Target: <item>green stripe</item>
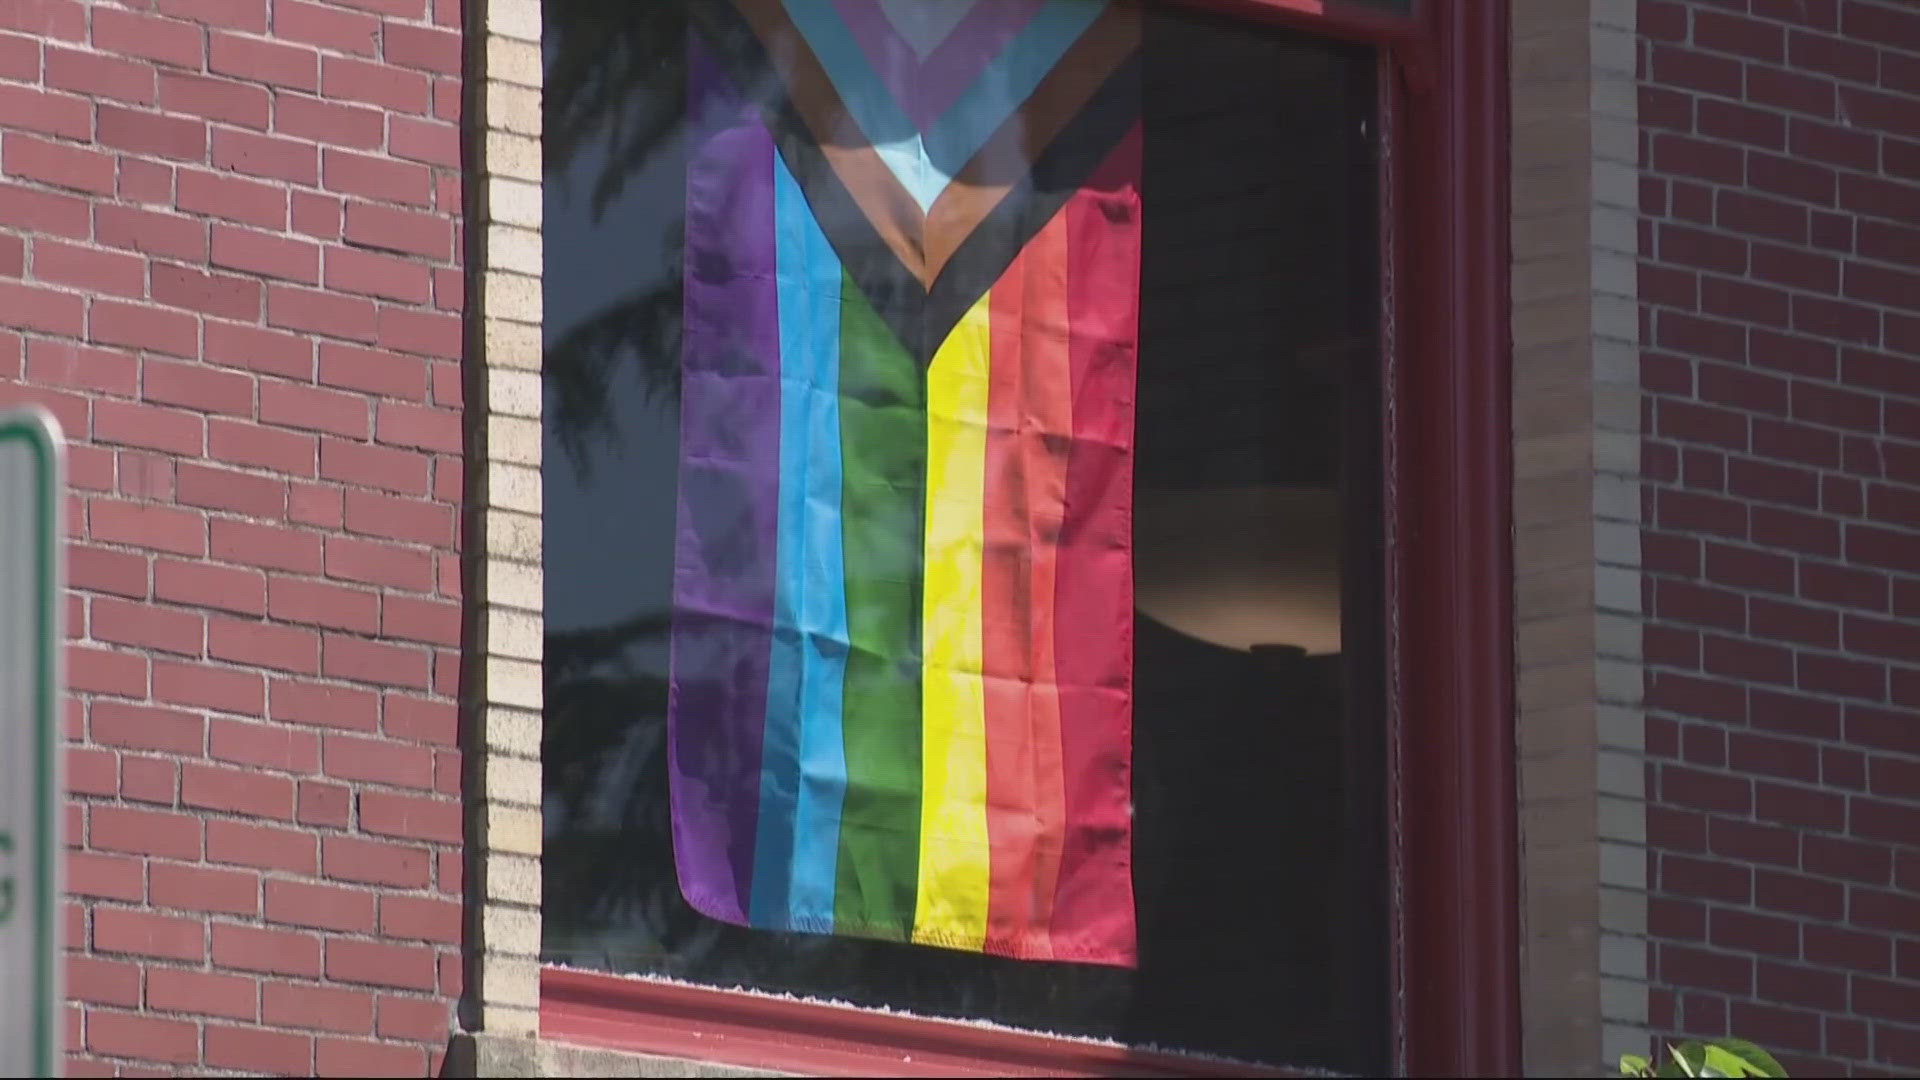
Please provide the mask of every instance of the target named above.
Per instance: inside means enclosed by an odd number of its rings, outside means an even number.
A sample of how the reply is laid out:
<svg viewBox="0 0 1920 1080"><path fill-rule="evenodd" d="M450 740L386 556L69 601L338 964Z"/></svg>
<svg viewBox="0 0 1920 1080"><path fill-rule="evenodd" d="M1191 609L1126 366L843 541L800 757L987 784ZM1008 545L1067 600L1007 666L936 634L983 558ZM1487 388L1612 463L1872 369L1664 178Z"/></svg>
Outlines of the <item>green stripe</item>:
<svg viewBox="0 0 1920 1080"><path fill-rule="evenodd" d="M926 431L923 371L848 275L843 284L840 370L844 554L850 649L845 672L843 719L847 779L836 880L835 923L839 932L906 941L912 929L917 881L922 744L920 627Z"/></svg>

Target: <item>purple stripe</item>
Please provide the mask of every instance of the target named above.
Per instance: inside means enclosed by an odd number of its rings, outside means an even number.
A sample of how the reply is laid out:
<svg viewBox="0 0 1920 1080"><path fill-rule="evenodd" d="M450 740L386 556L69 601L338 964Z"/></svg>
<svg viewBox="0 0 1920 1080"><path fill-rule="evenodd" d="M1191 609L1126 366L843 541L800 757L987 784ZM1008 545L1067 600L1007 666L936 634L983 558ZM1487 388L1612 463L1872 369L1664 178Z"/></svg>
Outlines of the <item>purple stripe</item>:
<svg viewBox="0 0 1920 1080"><path fill-rule="evenodd" d="M868 0L835 0L838 10L875 71L920 132L925 133L983 73L1043 5L1044 0L986 0L976 3L924 62L892 26L878 5Z"/></svg>
<svg viewBox="0 0 1920 1080"><path fill-rule="evenodd" d="M695 908L715 918L744 923L751 889L775 592L780 414L773 144L755 109L743 101L705 49L693 43L689 59L689 113L680 458L669 715L669 746L675 855L682 892Z"/></svg>

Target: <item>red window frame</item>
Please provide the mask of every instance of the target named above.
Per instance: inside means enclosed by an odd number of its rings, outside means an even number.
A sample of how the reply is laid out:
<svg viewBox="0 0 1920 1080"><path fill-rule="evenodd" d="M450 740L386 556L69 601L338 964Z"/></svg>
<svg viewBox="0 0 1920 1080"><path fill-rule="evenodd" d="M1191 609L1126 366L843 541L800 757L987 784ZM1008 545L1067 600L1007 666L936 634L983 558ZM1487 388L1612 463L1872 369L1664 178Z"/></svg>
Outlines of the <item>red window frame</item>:
<svg viewBox="0 0 1920 1080"><path fill-rule="evenodd" d="M1392 920L1392 1059L1399 1073L1416 1075L1516 1075L1520 1072L1516 808L1512 691L1510 365L1508 286L1508 0L1419 0L1411 17L1343 0L1174 0L1377 48L1381 57L1384 337L1387 364L1386 441ZM824 1075L1233 1075L1212 1062L914 1017L867 1012L722 990L547 968L541 978L541 1035L583 1045Z"/></svg>

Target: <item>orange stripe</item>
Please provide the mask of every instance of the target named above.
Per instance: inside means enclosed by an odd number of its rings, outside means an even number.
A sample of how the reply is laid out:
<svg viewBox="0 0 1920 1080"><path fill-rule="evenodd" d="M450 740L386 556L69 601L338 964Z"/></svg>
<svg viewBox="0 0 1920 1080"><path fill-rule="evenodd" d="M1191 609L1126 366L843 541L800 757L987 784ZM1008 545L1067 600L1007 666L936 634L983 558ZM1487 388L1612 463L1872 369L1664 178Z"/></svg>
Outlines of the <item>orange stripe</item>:
<svg viewBox="0 0 1920 1080"><path fill-rule="evenodd" d="M988 834L992 853L986 951L1035 958L1052 957L1050 926L1065 827L1059 697L1055 679L1053 613L1060 523L1064 510L1068 437L1072 430L1066 314L1067 232L1062 214L1032 239L994 288L990 297L991 361L988 418L982 591L986 709Z"/></svg>

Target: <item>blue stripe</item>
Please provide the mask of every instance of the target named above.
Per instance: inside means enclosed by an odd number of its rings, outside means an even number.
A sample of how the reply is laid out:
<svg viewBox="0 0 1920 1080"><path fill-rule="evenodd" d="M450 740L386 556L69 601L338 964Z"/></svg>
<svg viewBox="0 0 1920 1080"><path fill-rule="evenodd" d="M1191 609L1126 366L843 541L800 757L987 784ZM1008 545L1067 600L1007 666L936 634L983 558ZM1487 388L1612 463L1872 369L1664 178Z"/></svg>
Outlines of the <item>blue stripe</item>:
<svg viewBox="0 0 1920 1080"><path fill-rule="evenodd" d="M783 0L790 19L814 51L846 107L885 164L922 208L926 211L985 142L1032 93L1044 77L1107 6L1108 0L1048 0L924 138L875 71L831 0ZM872 18L885 17L876 6Z"/></svg>
<svg viewBox="0 0 1920 1080"><path fill-rule="evenodd" d="M838 384L841 265L784 161L775 160L777 286L782 377L780 474L774 634L752 908L754 925L823 931L832 929L841 808L847 777L840 716L848 637L842 538Z"/></svg>

